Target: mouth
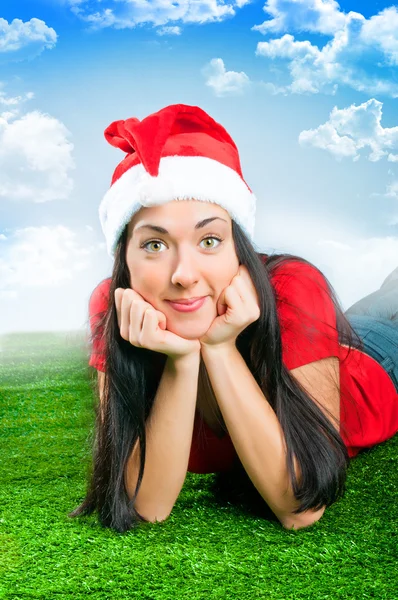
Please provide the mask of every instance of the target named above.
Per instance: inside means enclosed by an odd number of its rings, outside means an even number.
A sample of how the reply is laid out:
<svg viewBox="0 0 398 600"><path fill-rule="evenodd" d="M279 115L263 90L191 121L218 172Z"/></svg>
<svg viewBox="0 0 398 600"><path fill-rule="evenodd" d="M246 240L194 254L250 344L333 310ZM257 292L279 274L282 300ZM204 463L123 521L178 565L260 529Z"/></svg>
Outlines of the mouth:
<svg viewBox="0 0 398 600"><path fill-rule="evenodd" d="M184 302L180 301L176 302L168 300L167 301L172 308L180 312L192 312L197 310L202 307L206 300L207 296L204 296L197 299L189 299L188 303L186 299Z"/></svg>
<svg viewBox="0 0 398 600"><path fill-rule="evenodd" d="M189 305L191 305L200 300L206 297L207 296L204 296L200 297L195 297L187 299L181 299L171 300L167 300L167 302L170 302L174 304Z"/></svg>

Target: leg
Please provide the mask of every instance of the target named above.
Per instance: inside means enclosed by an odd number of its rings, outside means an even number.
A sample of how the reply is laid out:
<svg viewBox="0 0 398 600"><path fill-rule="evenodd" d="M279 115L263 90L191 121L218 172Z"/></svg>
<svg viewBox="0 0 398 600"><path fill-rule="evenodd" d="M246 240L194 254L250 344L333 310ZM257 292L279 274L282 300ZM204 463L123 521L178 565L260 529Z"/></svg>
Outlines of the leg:
<svg viewBox="0 0 398 600"><path fill-rule="evenodd" d="M346 317L353 328L362 340L364 345L364 351L377 361L383 367L390 377L398 393L398 321L392 322L386 319L380 318L376 319L370 316L364 315L352 315Z"/></svg>
<svg viewBox="0 0 398 600"><path fill-rule="evenodd" d="M363 315L390 320L398 326L398 266L385 280L379 290L375 291L361 299L344 312L346 316L357 315Z"/></svg>

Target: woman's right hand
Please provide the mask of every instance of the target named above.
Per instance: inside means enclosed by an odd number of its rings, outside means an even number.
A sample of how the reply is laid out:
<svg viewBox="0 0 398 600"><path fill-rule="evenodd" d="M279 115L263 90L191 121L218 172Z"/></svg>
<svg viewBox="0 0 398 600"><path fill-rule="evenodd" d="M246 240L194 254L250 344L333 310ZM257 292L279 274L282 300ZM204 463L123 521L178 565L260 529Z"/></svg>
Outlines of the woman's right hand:
<svg viewBox="0 0 398 600"><path fill-rule="evenodd" d="M166 316L162 312L157 310L138 293L130 288L116 288L115 293L115 301L118 323L121 337L135 346L145 348L166 354L174 361L190 355L200 355L201 346L199 340L188 340L171 332L166 329Z"/></svg>

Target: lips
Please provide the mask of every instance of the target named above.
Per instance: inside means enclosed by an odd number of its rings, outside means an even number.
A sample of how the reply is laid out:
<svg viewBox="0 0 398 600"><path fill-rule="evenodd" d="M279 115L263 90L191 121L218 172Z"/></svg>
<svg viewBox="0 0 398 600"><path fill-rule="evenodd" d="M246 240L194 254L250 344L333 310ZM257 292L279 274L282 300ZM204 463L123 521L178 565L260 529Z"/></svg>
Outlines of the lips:
<svg viewBox="0 0 398 600"><path fill-rule="evenodd" d="M204 296L194 301L190 300L188 304L180 303L182 302L167 301L172 308L177 311L183 313L193 312L199 310L204 304L206 300L207 296Z"/></svg>
<svg viewBox="0 0 398 600"><path fill-rule="evenodd" d="M198 300L205 297L206 296L201 296L203 297L196 297L188 299L183 299L171 300L167 300L170 302L185 305L190 305L194 303Z"/></svg>

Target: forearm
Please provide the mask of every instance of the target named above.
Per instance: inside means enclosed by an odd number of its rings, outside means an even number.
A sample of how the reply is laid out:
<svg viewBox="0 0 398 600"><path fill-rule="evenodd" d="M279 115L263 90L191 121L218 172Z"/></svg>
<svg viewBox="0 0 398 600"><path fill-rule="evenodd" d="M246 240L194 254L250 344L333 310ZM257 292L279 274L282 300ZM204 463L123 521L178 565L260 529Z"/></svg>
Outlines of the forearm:
<svg viewBox="0 0 398 600"><path fill-rule="evenodd" d="M200 354L175 363L168 358L165 365L151 412L146 422L146 457L144 474L135 504L137 512L150 521L165 519L170 513L182 488L186 476L192 440L193 428L196 405ZM133 495L138 478L139 466L139 448L138 440L126 466L126 486L130 499Z"/></svg>
<svg viewBox="0 0 398 600"><path fill-rule="evenodd" d="M282 428L273 409L265 397L237 348L204 350L202 354L216 398L232 441L243 466L257 489L279 520L284 520L284 516L290 515L299 505L294 497L286 462L286 446Z"/></svg>

